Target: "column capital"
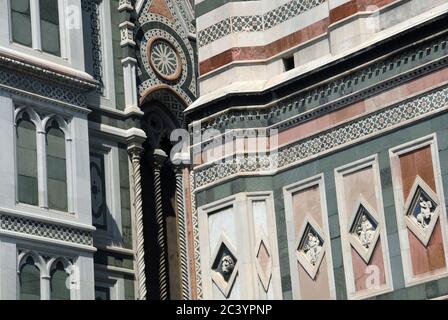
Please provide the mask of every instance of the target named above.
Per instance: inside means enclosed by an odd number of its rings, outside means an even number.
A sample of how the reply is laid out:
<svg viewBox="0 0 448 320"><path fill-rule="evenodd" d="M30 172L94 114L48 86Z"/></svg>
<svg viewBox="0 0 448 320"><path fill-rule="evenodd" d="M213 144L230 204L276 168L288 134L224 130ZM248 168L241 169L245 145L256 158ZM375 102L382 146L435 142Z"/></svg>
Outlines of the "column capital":
<svg viewBox="0 0 448 320"><path fill-rule="evenodd" d="M144 148L140 145L142 144L134 143L130 145L129 145L127 149L128 153L129 154L131 158L141 158L142 153L144 152Z"/></svg>
<svg viewBox="0 0 448 320"><path fill-rule="evenodd" d="M190 163L190 158L188 153L183 153L179 152L179 153L174 154L173 158L172 158L170 163L171 167L175 174L181 174L185 168L188 168Z"/></svg>
<svg viewBox="0 0 448 320"><path fill-rule="evenodd" d="M186 165L181 163L182 164L175 164L171 163L171 166L173 171L176 175L180 174L179 175L183 174L185 168L187 168L187 166Z"/></svg>
<svg viewBox="0 0 448 320"><path fill-rule="evenodd" d="M167 159L168 157L166 153L163 150L159 149L155 149L154 152L153 156L154 158L154 163L155 169L161 169L161 168Z"/></svg>

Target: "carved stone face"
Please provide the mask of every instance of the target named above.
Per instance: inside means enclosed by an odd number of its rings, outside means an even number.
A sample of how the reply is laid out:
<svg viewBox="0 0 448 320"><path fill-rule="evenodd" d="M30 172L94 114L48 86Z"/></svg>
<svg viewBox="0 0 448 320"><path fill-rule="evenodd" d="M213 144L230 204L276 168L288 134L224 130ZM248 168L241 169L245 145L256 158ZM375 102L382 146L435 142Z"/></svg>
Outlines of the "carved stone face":
<svg viewBox="0 0 448 320"><path fill-rule="evenodd" d="M318 237L317 237L310 232L308 235L308 243L309 248L314 248L320 245L320 241L319 241Z"/></svg>
<svg viewBox="0 0 448 320"><path fill-rule="evenodd" d="M420 205L423 210L427 210L431 208L432 208L432 204L431 201L425 201L421 196L420 201Z"/></svg>
<svg viewBox="0 0 448 320"><path fill-rule="evenodd" d="M235 266L234 260L233 260L231 256L227 255L221 259L221 270L223 274L228 275L234 270Z"/></svg>

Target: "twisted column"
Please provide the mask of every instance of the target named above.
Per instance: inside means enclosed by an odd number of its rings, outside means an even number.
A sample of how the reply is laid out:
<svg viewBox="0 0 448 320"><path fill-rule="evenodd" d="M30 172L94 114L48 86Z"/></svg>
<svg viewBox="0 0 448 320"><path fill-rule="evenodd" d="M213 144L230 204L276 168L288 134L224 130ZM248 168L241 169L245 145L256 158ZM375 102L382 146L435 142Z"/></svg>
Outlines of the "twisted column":
<svg viewBox="0 0 448 320"><path fill-rule="evenodd" d="M181 272L182 298L187 301L190 297L189 279L188 266L188 250L187 246L186 225L185 207L184 204L185 203L184 188L183 165L175 166L176 188L177 221L178 223L180 256Z"/></svg>
<svg viewBox="0 0 448 320"><path fill-rule="evenodd" d="M191 170L190 175L190 187L191 203L193 231L194 251L195 270L196 280L196 294L198 299L202 300L203 298L202 277L201 264L200 250L199 231L199 226L198 213L196 205L195 177L195 172Z"/></svg>
<svg viewBox="0 0 448 320"><path fill-rule="evenodd" d="M166 243L164 225L163 203L162 200L162 188L161 173L162 167L167 158L167 156L163 150L157 149L154 152L154 184L155 196L156 214L157 236L157 242L159 249L159 280L160 300L167 300L168 298L167 266L166 259Z"/></svg>
<svg viewBox="0 0 448 320"><path fill-rule="evenodd" d="M136 275L138 287L138 292L139 300L146 300L147 292L146 285L145 262L143 222L142 192L140 164L141 156L143 148L135 145L128 148L128 152L131 158L133 174L134 205L135 213L136 235L136 251L135 255L136 267Z"/></svg>

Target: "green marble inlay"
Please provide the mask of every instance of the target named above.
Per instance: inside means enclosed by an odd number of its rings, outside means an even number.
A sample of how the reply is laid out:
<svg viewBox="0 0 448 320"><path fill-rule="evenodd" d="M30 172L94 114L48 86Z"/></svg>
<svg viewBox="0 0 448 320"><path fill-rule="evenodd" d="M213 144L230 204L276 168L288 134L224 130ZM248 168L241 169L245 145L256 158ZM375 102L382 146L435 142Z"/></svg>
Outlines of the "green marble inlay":
<svg viewBox="0 0 448 320"><path fill-rule="evenodd" d="M126 146L120 145L119 153L120 187L121 206L122 222L122 229L123 243L126 248L132 249L132 232L131 209L130 195L129 168L129 159Z"/></svg>

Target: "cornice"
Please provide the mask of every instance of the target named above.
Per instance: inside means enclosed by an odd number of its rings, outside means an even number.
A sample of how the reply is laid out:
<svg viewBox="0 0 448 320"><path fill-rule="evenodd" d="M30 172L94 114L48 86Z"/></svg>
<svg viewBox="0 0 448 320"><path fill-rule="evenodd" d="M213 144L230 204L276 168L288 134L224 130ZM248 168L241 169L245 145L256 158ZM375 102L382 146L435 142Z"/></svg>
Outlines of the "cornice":
<svg viewBox="0 0 448 320"><path fill-rule="evenodd" d="M95 135L99 136L119 142L128 145L135 144L139 145L143 144L146 139L147 139L146 135L144 131L138 128L131 128L127 130L122 129L107 125L89 121L89 130L95 133Z"/></svg>
<svg viewBox="0 0 448 320"><path fill-rule="evenodd" d="M30 56L26 56L14 51L0 47L0 66L31 75L50 82L54 82L83 91L89 91L95 88L100 84L87 73L63 66L59 66L53 63L46 64L45 61Z"/></svg>
<svg viewBox="0 0 448 320"><path fill-rule="evenodd" d="M257 81L249 83L239 83L234 86L224 87L217 91L202 96L189 106L185 111L194 121L204 118L233 107L244 106L250 101L250 105L260 109L266 108L267 105L274 103L288 95L319 84L321 82L328 82L328 80L350 71L353 66L359 66L381 57L395 50L399 50L419 40L446 29L448 14L446 10L438 10L412 19L413 23L399 26L375 39L340 55L321 59L315 62L266 81ZM448 8L445 4L442 9Z"/></svg>
<svg viewBox="0 0 448 320"><path fill-rule="evenodd" d="M448 112L448 88L447 83L441 85L423 93L419 93L377 111L330 128L324 131L286 145L275 148L264 154L257 154L245 152L236 154L213 162L200 165L194 168L194 187L195 193L230 180L245 176L272 176L342 150L345 150L354 145L366 142L400 128L404 128L427 119Z"/></svg>

